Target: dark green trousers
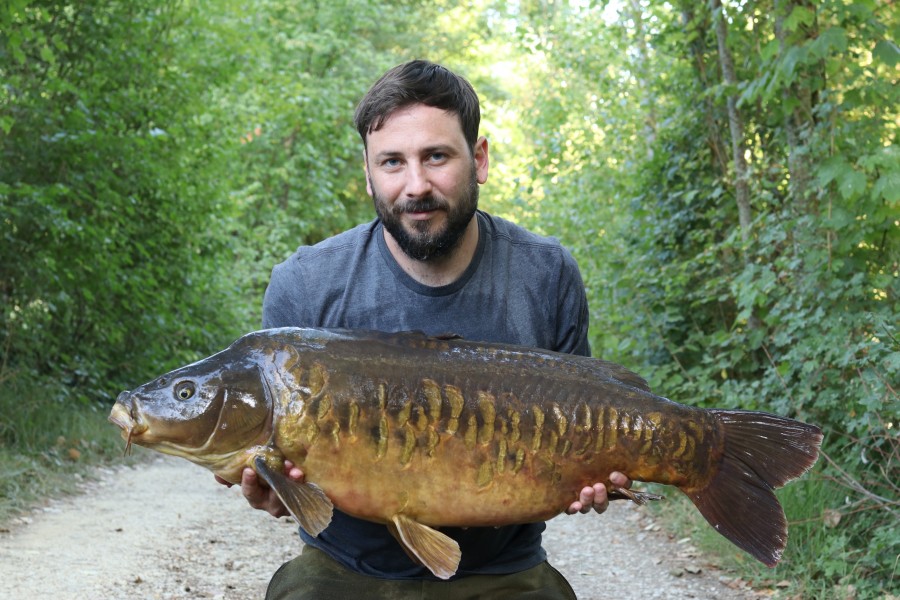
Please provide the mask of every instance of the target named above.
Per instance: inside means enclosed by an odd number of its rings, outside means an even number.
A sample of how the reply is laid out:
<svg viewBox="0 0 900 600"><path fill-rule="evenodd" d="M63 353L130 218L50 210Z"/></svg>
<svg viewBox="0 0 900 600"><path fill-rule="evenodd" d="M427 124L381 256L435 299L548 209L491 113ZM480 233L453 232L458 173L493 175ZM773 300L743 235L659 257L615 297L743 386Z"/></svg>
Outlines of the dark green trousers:
<svg viewBox="0 0 900 600"><path fill-rule="evenodd" d="M526 571L507 575L480 575L465 577L451 581L427 581L387 580L358 574L345 568L318 549L306 545L301 555L283 565L274 575L268 587L266 600L346 600L350 599L389 600L576 600L575 592L561 574L546 562Z"/></svg>

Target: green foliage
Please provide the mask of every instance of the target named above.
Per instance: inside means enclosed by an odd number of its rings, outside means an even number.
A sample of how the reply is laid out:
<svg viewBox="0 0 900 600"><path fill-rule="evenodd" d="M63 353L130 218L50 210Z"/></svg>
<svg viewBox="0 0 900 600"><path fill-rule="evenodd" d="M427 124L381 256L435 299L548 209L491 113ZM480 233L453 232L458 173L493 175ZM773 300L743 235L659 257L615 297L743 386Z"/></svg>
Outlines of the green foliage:
<svg viewBox="0 0 900 600"><path fill-rule="evenodd" d="M165 366L193 356L185 346L212 347L234 334L229 294L218 281L228 255L228 239L222 235L222 154L229 146L203 118L204 82L191 78L193 57L176 52L179 42L172 26L190 16L173 3L108 2L81 8L50 2L34 2L0 9L10 34L0 39L1 54L14 57L0 66L4 95L0 98L5 134L0 149L0 217L4 239L0 251L0 339L5 347L2 376L37 377L62 380L75 397L104 398Z"/></svg>
<svg viewBox="0 0 900 600"><path fill-rule="evenodd" d="M900 473L898 438L900 228L896 181L900 171L900 155L891 144L897 133L898 93L891 35L899 24L885 3L796 2L725 5L729 48L736 61L737 90L723 84L718 73L718 47L708 9L701 4L626 6L616 19L601 18L596 10L567 4L538 11L524 37L539 40L545 77L560 84L537 92L524 125L537 140L532 187L542 193L538 223L572 245L586 276L591 297L594 353L633 367L664 395L692 404L773 411L822 425L831 462L821 461L827 503L808 516L821 533L804 559L789 562L777 572L829 591L846 577L871 579L872 585L856 585L862 598L896 584L896 538ZM753 224L748 237L739 226L726 98L736 92L750 166ZM835 529L821 529L825 509L853 515ZM874 531L886 552L872 552ZM804 493L794 485L785 494Z"/></svg>

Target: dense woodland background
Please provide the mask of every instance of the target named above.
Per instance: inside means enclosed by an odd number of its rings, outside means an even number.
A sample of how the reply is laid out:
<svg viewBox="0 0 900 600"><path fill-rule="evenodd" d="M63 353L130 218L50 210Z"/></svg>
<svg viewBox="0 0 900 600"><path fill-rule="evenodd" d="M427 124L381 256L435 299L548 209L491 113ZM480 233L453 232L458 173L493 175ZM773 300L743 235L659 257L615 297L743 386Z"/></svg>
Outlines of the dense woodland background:
<svg viewBox="0 0 900 600"><path fill-rule="evenodd" d="M492 166L481 207L562 240L580 262L591 300L593 353L641 372L660 393L683 403L773 411L817 423L826 430L825 454L814 474L781 494L793 523L789 553L776 571L759 570L737 554L734 559L755 580L787 579L796 597L879 597L900 590L900 151L894 143L900 126L900 12L892 0L565 1L193 0L5 1L0 7L0 442L5 495L13 495L37 472L66 464L54 444L70 412L103 418L117 392L218 349L260 324L260 302L271 267L292 251L373 217L362 174L361 144L351 122L354 105L380 73L417 56L441 62L469 77L483 101L483 131L491 142Z"/></svg>

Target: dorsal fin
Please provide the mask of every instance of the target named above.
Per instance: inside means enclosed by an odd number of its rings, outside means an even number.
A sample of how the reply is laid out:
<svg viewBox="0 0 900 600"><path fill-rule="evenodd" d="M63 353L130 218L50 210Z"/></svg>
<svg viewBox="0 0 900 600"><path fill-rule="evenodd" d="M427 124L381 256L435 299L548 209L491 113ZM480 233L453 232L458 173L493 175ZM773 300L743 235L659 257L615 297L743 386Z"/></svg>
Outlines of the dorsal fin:
<svg viewBox="0 0 900 600"><path fill-rule="evenodd" d="M623 384L648 392L652 392L651 388L643 377L621 365L600 359L593 360L597 363L594 369L597 373L615 380Z"/></svg>

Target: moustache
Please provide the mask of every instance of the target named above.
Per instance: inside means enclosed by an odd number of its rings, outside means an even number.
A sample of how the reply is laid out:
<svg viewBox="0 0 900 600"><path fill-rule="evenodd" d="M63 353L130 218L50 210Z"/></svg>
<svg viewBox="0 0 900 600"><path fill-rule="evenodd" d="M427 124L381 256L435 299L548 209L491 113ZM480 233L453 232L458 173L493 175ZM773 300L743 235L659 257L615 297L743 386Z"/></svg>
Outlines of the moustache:
<svg viewBox="0 0 900 600"><path fill-rule="evenodd" d="M446 210L448 207L446 200L432 196L427 196L420 199L407 202L400 204L395 204L392 208L392 212L397 215L405 213L422 212L427 212L442 209Z"/></svg>

